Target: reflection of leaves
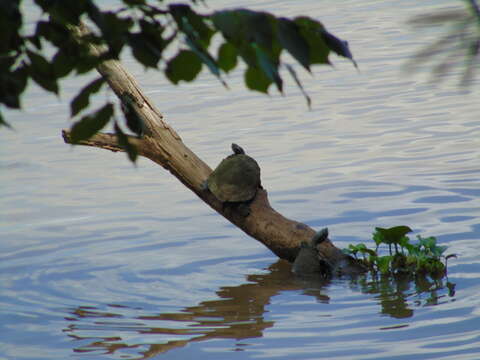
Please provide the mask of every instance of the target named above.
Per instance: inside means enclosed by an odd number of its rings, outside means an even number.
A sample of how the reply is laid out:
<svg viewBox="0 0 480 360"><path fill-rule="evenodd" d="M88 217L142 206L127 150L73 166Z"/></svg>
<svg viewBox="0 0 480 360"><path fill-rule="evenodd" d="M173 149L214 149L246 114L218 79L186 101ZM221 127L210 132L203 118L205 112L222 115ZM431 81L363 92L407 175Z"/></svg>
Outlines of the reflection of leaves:
<svg viewBox="0 0 480 360"><path fill-rule="evenodd" d="M352 286L358 286L363 293L372 294L376 294L375 298L380 301L381 309L381 314L386 314L394 318L407 318L413 316L414 312L413 307L434 305L438 304L438 300L446 297L441 293L446 293L450 297L454 297L455 293L455 284L448 281L448 278L445 282L441 279L433 280L421 274L414 275L405 273L394 276L376 275L362 275L351 280ZM414 303L409 299L415 299Z"/></svg>

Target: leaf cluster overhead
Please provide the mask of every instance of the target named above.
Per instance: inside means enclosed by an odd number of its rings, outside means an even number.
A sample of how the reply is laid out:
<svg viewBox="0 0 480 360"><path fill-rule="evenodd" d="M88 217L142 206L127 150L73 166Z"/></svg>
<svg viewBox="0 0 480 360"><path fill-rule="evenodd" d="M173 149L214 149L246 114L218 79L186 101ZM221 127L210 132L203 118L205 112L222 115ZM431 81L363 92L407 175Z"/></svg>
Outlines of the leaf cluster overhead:
<svg viewBox="0 0 480 360"><path fill-rule="evenodd" d="M135 59L147 68L154 68L163 72L171 83L176 84L182 81L193 81L203 68L207 69L226 86L224 75L236 68L241 61L246 65L244 76L245 84L249 89L267 93L272 84L283 94L284 84L281 68L285 67L310 104L310 99L304 90L293 66L285 63L281 55L286 51L309 72L314 64L330 64L329 56L331 52L350 59L356 65L346 42L327 31L319 21L306 16L292 18L278 17L270 13L240 8L203 13L195 0L181 4L167 4L163 1L131 0L118 1L122 6L114 10L100 8L101 1L89 0L34 0L34 4L40 9L42 14L30 33L25 30L25 17L19 1L4 1L0 3L0 105L16 109L21 109L21 97L28 82L32 81L48 92L60 94L60 80L70 74L77 75L91 72L102 60L117 59L124 48L130 48ZM81 140L90 137L93 129L89 127L99 115L99 123L106 124L115 120L115 111L98 111L81 118L82 126L77 124L73 127L75 139ZM71 102L71 116L75 117L88 107L91 95L99 91L104 84L103 80L95 80L81 89ZM73 38L68 25L79 25L83 21L94 30L80 41ZM106 50L101 56L90 53L88 45L93 44L104 46ZM8 126L0 112L0 125ZM216 34L220 42L211 40Z"/></svg>

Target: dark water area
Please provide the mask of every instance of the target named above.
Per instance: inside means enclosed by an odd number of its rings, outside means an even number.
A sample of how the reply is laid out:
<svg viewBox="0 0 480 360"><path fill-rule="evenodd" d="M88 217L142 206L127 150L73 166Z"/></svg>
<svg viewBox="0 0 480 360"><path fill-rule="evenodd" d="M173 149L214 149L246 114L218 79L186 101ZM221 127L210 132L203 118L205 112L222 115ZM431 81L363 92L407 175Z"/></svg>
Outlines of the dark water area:
<svg viewBox="0 0 480 360"><path fill-rule="evenodd" d="M414 31L405 24L414 15L463 6L460 1L301 1L247 1L235 4L291 16L306 14L322 20L329 30L348 41L361 69L359 73L343 59L333 58L336 68L319 67L312 77L298 70L314 103L311 112L292 83L286 86L286 96L253 94L245 90L241 70L226 78L231 89L227 93L205 69L196 83L171 86L161 74L141 69L127 53L123 61L186 144L213 167L228 153L231 142L240 143L259 163L272 206L280 213L318 229L328 226L333 243L341 248L361 241L374 248L373 228L409 225L416 235L433 236L458 257L449 261L448 277L438 281L424 279L338 278L327 282L294 277L289 263L277 259L272 253L213 212L167 172L143 158L133 167L123 154L65 145L59 132L70 125L68 100L91 78L69 79L59 100L30 85L24 112L7 112L6 120L14 125L15 131L1 130L0 169L0 360L9 359L227 359L480 359L480 105L477 100L478 80L469 90L458 86L459 70L439 84L432 84L428 65L412 75L401 71L414 52L433 42L444 30ZM94 108L114 95L106 92L93 99ZM220 1L210 4L212 10L232 4Z"/></svg>

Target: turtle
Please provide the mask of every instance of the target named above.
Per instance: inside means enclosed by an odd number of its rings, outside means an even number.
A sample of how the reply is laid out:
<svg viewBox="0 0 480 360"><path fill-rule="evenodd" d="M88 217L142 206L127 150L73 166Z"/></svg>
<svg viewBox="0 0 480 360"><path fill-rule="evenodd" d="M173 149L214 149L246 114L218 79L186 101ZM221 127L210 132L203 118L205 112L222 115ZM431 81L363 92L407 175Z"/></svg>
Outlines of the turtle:
<svg viewBox="0 0 480 360"><path fill-rule="evenodd" d="M225 205L234 207L245 217L250 214L250 209L248 205L254 198L259 188L261 188L260 173L260 168L257 162L251 157L245 154L243 148L233 142L231 146L233 153L223 160L219 164L202 185L203 189L210 191L215 197Z"/></svg>
<svg viewBox="0 0 480 360"><path fill-rule="evenodd" d="M328 228L324 228L316 233L309 242L301 242L300 250L295 259L291 270L298 276L303 277L321 276L325 279L329 279L333 276L350 275L356 275L364 273L368 270L365 266L349 255L343 254L343 256L339 256L336 261L331 262L321 257L317 246L327 240L329 235Z"/></svg>
<svg viewBox="0 0 480 360"><path fill-rule="evenodd" d="M291 270L296 274L302 276L317 275L319 274L325 277L329 277L331 268L325 261L320 259L317 246L328 239L328 228L323 228L314 235L309 242L302 242L299 253L296 257Z"/></svg>

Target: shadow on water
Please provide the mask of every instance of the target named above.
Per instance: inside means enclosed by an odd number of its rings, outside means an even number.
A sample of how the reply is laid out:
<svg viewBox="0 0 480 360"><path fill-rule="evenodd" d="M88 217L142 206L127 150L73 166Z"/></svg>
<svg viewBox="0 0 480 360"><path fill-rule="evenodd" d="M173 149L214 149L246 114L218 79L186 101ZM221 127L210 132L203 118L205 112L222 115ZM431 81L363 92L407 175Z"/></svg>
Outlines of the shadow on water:
<svg viewBox="0 0 480 360"><path fill-rule="evenodd" d="M184 347L190 343L216 339L242 339L262 337L264 330L275 326L275 321L267 321L264 315L272 297L281 293L292 291L315 297L317 302L327 304L331 302L326 290L331 285L331 281L308 278L298 278L291 271L291 264L280 260L269 266L267 274L254 274L246 276L248 283L231 287L221 287L216 293L221 299L200 302L197 306L186 307L175 313L163 313L147 315L138 315L139 312L145 313L145 309L110 303L105 309L89 306L81 306L69 309L70 315L64 319L70 324L63 330L71 338L84 344L73 349L75 353L91 354L95 352L110 354L126 350L135 351L139 359L147 359L176 348ZM455 296L454 284L440 280L401 278L394 279L383 277L360 276L346 280L345 284L349 283L352 290L370 295L374 295L373 299L381 306L380 313L395 318L405 318L413 316L414 312L412 306L438 305L444 299ZM132 336L144 339L148 337L149 342L138 342L132 345ZM147 321L165 325L160 327L146 325Z"/></svg>

